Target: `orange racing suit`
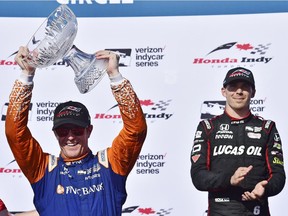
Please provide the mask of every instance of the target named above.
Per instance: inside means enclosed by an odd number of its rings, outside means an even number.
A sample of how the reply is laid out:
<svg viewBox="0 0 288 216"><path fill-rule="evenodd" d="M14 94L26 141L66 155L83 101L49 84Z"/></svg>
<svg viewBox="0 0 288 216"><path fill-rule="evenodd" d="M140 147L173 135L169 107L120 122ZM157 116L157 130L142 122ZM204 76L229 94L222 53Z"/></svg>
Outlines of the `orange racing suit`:
<svg viewBox="0 0 288 216"><path fill-rule="evenodd" d="M25 84L18 80L16 80L11 94L6 119L6 136L11 149L18 164L30 183L34 192L34 204L40 215L65 215L74 216L83 215L87 216L91 215L95 216L120 216L122 208L127 196L125 186L127 176L133 167L141 150L143 144L146 137L147 129L146 123L139 100L129 81L125 79L119 84L111 86L113 94L118 103L124 125L118 136L114 140L111 147L99 152L95 155L90 151L86 157L77 161L65 162L61 156L57 157L44 152L38 142L32 135L27 125L28 121L28 115L32 94L33 84Z"/></svg>

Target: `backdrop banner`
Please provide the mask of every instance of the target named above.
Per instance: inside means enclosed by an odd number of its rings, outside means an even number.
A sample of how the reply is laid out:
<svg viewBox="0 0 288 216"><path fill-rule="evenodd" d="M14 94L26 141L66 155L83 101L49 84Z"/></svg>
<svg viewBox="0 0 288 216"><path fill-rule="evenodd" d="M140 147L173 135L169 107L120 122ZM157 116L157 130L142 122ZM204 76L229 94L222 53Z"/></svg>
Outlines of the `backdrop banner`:
<svg viewBox="0 0 288 216"><path fill-rule="evenodd" d="M253 1L249 0L224 0L220 1L202 0L123 0L0 0L0 17L46 17L60 4L67 4L75 13L77 17L119 17L168 16L206 15L242 14L275 13L284 12L288 12L288 1L286 0L277 1L257 0Z"/></svg>
<svg viewBox="0 0 288 216"><path fill-rule="evenodd" d="M102 49L108 49L120 53L120 72L130 80L141 101L148 127L147 138L139 157L127 181L128 198L123 208L123 214L136 216L145 215L204 216L208 206L208 193L195 190L190 177L190 154L197 125L200 120L222 113L226 102L220 92L226 72L231 68L238 66L246 67L253 71L256 82L256 95L251 102L251 110L255 114L275 121L283 143L284 156L288 156L288 137L287 128L288 116L285 108L287 104L283 98L285 94L288 76L286 70L288 64L286 51L288 47L288 13L269 13L265 14L192 16L140 17L78 17L78 32L74 42L78 48L87 53L93 53ZM30 130L45 151L55 155L59 155L59 147L52 131L52 123L53 111L58 104L71 99L84 103L90 111L94 128L89 144L94 153L110 145L122 127L122 121L119 117L119 112L111 92L107 74L94 89L86 94L81 94L74 82L74 71L61 59L50 67L37 70L36 74L29 120ZM33 209L33 194L28 182L15 161L5 137L5 118L9 96L15 79L19 77L20 69L14 60L15 53L21 45L26 45L31 36L43 21L43 18L31 18L1 17L0 22L2 33L0 39L0 90L1 94L0 101L1 113L0 132L0 196L10 211L23 211ZM272 216L283 215L288 196L287 185L280 194L269 199Z"/></svg>

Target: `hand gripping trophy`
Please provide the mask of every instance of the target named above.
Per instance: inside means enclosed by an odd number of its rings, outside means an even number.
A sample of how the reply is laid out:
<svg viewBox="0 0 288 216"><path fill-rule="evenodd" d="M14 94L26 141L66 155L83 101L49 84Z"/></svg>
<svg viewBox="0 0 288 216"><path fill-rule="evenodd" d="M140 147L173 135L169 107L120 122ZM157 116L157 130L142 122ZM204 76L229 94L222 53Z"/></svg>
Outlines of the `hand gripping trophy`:
<svg viewBox="0 0 288 216"><path fill-rule="evenodd" d="M104 75L108 64L107 60L99 60L95 58L94 54L87 54L78 49L73 43L77 33L78 25L76 17L69 7L65 5L61 5L54 10L36 31L28 43L27 46L29 50L29 56L25 59L32 67L41 68L47 67L53 64L58 60L62 58L74 70L75 76L74 81L79 90L83 94L89 92L98 84Z"/></svg>

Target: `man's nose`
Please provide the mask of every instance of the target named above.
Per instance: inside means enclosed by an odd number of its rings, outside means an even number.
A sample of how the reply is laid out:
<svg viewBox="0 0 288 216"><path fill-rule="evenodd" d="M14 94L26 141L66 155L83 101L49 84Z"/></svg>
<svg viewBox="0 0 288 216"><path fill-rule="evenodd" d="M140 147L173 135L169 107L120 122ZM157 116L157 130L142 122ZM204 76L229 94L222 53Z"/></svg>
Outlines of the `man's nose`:
<svg viewBox="0 0 288 216"><path fill-rule="evenodd" d="M74 138L75 136L70 128L69 131L67 135L68 138Z"/></svg>
<svg viewBox="0 0 288 216"><path fill-rule="evenodd" d="M236 90L237 93L242 93L243 91L242 87L238 87Z"/></svg>

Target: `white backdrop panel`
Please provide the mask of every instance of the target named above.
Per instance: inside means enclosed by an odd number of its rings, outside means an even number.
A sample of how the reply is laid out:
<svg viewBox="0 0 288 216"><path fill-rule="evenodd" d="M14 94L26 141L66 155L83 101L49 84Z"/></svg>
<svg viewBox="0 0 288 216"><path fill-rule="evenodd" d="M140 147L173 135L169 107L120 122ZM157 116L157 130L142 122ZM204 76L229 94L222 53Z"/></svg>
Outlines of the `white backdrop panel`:
<svg viewBox="0 0 288 216"><path fill-rule="evenodd" d="M101 49L113 49L126 52L126 57L119 60L126 66L120 68L122 74L131 81L141 101L148 125L148 135L140 156L127 181L128 198L123 208L135 206L134 211L122 215L156 215L163 209L175 216L184 215L203 215L207 207L207 193L197 191L193 186L190 179L190 154L195 130L202 115L206 113L205 103L225 100L220 93L221 85L227 70L236 66L249 67L255 74L257 94L253 103L254 113L276 121L282 139L285 157L288 153L288 149L286 102L284 98L287 75L286 71L287 65L286 55L288 32L287 27L288 13L276 14L206 16L123 18L78 18L79 28L74 44L87 53L92 53ZM84 95L80 94L73 80L74 74L71 68L64 66L61 61L46 69L40 69L36 74L29 125L36 139L41 143L44 150L58 155L59 149L51 129L52 125L50 112L55 109L54 104L72 99L86 104L93 119L94 130L89 142L93 152L108 147L122 126L122 122L118 119L109 118L113 114L119 114L117 108L111 109L116 103L111 94L107 75L93 91ZM29 210L33 208L33 195L28 182L21 172L17 172L19 168L15 162L7 143L4 132L4 121L9 95L14 81L19 75L20 71L14 63L14 56L9 57L21 45L25 45L39 25L43 22L43 18L0 18L1 35L0 40L0 90L1 94L0 103L2 110L0 141L0 179L0 197L5 201L8 208L13 211ZM287 200L287 186L279 195L270 199L271 213L276 216L281 214L285 206L284 200ZM250 54L253 49L263 44L267 51L263 54ZM233 47L209 53L220 45L235 42ZM222 60L223 63L213 63L213 59ZM96 118L102 114L103 119Z"/></svg>

